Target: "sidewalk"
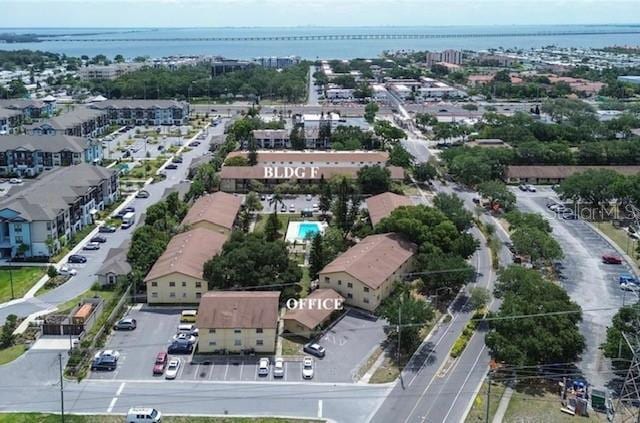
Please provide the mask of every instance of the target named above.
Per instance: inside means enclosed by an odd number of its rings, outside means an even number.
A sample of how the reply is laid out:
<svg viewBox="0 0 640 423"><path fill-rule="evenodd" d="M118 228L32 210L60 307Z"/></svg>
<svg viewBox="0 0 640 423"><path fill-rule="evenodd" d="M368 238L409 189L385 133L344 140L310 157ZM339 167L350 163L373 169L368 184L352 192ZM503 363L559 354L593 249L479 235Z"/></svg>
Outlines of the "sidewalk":
<svg viewBox="0 0 640 423"><path fill-rule="evenodd" d="M492 423L502 423L510 401L513 394L513 390L511 387L507 387L504 392L502 396L498 407L496 413L493 418Z"/></svg>

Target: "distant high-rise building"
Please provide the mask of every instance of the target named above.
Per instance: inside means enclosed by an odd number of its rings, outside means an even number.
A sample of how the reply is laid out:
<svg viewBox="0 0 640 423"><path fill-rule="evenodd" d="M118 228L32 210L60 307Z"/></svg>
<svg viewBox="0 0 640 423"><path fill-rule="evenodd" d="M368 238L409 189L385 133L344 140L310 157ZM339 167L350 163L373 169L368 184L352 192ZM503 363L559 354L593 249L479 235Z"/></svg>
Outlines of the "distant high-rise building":
<svg viewBox="0 0 640 423"><path fill-rule="evenodd" d="M462 64L462 51L449 49L441 52L428 52L426 55L426 62L427 66L431 66L437 63L442 62L459 65Z"/></svg>
<svg viewBox="0 0 640 423"><path fill-rule="evenodd" d="M282 69L290 67L300 62L300 57L296 56L292 56L280 57L270 56L272 57L257 57L252 60L259 65L266 68L278 69Z"/></svg>

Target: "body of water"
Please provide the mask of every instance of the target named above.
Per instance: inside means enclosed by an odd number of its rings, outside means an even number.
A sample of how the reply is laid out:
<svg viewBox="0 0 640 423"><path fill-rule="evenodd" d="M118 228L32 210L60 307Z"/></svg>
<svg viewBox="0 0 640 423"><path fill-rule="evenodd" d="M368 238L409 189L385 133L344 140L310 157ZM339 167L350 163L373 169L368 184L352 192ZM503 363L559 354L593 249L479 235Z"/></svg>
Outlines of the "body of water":
<svg viewBox="0 0 640 423"><path fill-rule="evenodd" d="M617 45L640 45L640 25L584 25L546 26L458 26L436 27L321 27L259 28L77 28L0 28L0 33L33 33L45 35L63 35L59 38L53 37L42 42L26 43L0 44L0 49L36 49L61 53L73 56L104 54L111 57L119 53L130 58L138 56L160 57L174 55L219 55L232 58L250 58L258 56L281 56L296 55L307 59L334 58L378 57L383 50L440 50L448 48L477 50L502 47L527 49L544 46L555 45L561 47L603 47ZM415 34L445 36L445 38L407 39L296 40L211 40L210 38L316 36L331 35L377 35L381 34L410 35ZM527 34L569 32L571 35L543 35L531 36ZM632 31L636 34L611 33ZM61 41L70 37L75 41Z"/></svg>

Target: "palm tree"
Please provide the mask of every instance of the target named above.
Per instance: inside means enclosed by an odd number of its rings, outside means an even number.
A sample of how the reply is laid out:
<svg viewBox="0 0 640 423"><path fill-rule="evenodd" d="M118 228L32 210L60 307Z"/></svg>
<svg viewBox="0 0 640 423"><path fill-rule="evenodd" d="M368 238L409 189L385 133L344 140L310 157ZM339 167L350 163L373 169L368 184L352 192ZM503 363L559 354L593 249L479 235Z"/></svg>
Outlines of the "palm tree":
<svg viewBox="0 0 640 423"><path fill-rule="evenodd" d="M274 213L278 214L277 213L278 205L280 205L284 206L283 196L279 193L274 193L269 202L270 207L274 207Z"/></svg>

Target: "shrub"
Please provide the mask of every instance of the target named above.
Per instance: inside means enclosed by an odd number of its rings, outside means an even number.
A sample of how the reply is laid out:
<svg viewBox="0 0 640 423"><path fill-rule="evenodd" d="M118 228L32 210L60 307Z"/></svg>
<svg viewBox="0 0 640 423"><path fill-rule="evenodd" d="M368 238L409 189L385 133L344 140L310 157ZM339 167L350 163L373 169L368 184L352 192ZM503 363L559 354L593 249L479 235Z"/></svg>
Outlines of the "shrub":
<svg viewBox="0 0 640 423"><path fill-rule="evenodd" d="M49 278L53 278L57 276L58 274L58 272L56 268L52 265L50 265L47 270L47 274Z"/></svg>

